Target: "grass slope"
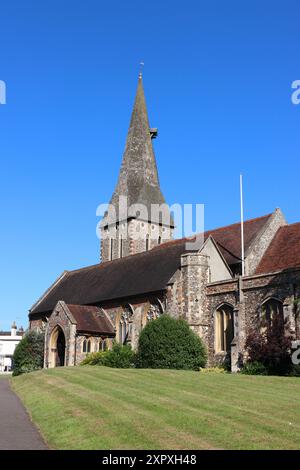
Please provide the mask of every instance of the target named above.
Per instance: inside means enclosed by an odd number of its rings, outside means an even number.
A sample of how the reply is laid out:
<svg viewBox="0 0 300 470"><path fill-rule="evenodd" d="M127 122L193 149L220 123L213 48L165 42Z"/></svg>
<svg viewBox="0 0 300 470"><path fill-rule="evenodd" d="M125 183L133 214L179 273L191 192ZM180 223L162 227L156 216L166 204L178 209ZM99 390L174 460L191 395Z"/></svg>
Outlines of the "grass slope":
<svg viewBox="0 0 300 470"><path fill-rule="evenodd" d="M207 374L185 371L155 370L125 370L86 366L84 367L60 368L40 371L13 378L13 387L23 401L34 421L40 428L50 447L60 449L264 449L298 449L300 445L300 409L299 404L300 382L298 378L250 376L211 373Z"/></svg>

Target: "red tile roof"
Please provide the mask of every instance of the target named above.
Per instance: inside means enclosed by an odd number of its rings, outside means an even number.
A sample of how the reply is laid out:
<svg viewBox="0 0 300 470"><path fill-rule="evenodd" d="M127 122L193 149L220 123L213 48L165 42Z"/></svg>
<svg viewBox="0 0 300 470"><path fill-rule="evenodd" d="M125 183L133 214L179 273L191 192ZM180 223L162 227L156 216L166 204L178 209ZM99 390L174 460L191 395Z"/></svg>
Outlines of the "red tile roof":
<svg viewBox="0 0 300 470"><path fill-rule="evenodd" d="M241 224L239 222L231 225L204 232L204 241L211 235L217 243L226 261L230 266L241 261ZM251 243L263 228L266 223L273 214L269 214L258 218L250 219L244 222L244 238L245 250L247 250L251 244ZM166 245L185 242L188 239L183 239L170 241L158 246L153 249L165 249Z"/></svg>
<svg viewBox="0 0 300 470"><path fill-rule="evenodd" d="M259 274L284 270L297 267L300 267L300 223L294 223L296 224L287 225L280 228L271 243L269 247L265 253L256 270L256 274Z"/></svg>
<svg viewBox="0 0 300 470"><path fill-rule="evenodd" d="M236 223L229 226L205 232L205 237L212 236L219 246L220 249L228 264L231 265L241 261L241 223ZM245 221L244 226L244 243L246 252L252 242L262 229L272 215L273 214L268 214L268 215Z"/></svg>
<svg viewBox="0 0 300 470"><path fill-rule="evenodd" d="M186 245L187 238L183 238L164 243L146 252L98 264L77 270L68 272L57 281L51 289L32 307L30 314L51 312L58 300L63 300L67 303L82 305L95 304L105 301L160 291L166 288L171 278L180 266L180 258L182 254L187 252ZM212 236L217 243L227 263L232 265L240 262L240 222L227 226L205 232L204 239ZM245 248L247 249L253 239L257 236L272 214L246 221L244 227Z"/></svg>
<svg viewBox="0 0 300 470"><path fill-rule="evenodd" d="M114 333L114 329L112 324L103 310L97 307L93 306L85 306L81 305L67 304L67 306L77 323L77 331L87 332L92 333L99 333L113 335Z"/></svg>

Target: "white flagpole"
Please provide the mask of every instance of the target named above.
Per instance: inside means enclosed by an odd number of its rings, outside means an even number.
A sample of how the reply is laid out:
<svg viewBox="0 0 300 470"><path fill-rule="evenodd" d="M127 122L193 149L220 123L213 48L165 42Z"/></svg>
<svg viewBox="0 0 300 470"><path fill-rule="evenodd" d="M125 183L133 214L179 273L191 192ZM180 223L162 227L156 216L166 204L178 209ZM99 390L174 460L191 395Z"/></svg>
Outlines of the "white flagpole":
<svg viewBox="0 0 300 470"><path fill-rule="evenodd" d="M241 216L241 249L242 269L242 276L246 275L245 274L245 265L244 246L244 220L243 201L243 176L244 175L240 174L240 196Z"/></svg>

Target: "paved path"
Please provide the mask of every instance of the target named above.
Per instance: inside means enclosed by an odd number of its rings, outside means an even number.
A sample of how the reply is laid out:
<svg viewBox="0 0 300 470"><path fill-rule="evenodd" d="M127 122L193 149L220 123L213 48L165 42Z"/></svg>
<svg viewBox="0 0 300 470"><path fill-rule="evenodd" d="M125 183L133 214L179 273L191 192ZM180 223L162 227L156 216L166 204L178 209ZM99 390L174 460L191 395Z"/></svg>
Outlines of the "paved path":
<svg viewBox="0 0 300 470"><path fill-rule="evenodd" d="M9 379L0 377L0 450L45 450L47 447L38 431L31 421L24 407L19 399L10 387Z"/></svg>

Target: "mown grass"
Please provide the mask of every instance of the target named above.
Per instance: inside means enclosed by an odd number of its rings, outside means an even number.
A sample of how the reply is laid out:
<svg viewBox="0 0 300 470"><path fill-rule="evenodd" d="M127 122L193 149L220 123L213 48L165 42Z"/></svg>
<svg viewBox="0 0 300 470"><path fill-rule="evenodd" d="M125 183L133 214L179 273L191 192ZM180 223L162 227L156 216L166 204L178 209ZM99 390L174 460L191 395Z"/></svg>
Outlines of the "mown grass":
<svg viewBox="0 0 300 470"><path fill-rule="evenodd" d="M12 384L51 448L62 449L300 449L300 378L248 376L234 374L200 373L187 371L116 369L94 366L84 367L60 368L40 371L13 378Z"/></svg>

